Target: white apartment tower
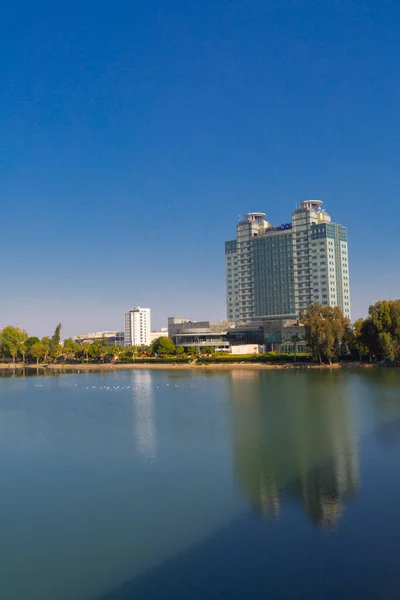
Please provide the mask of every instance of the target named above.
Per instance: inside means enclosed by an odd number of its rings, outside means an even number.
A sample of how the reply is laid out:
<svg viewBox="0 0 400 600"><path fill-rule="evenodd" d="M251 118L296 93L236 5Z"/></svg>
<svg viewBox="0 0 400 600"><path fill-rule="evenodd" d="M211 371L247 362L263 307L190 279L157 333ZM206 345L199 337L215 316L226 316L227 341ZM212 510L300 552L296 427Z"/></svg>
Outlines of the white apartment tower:
<svg viewBox="0 0 400 600"><path fill-rule="evenodd" d="M125 314L124 342L126 346L137 346L150 345L151 341L151 332L150 309L148 308L135 307Z"/></svg>
<svg viewBox="0 0 400 600"><path fill-rule="evenodd" d="M294 284L296 311L305 310L309 304L317 302L324 306L339 306L345 317L351 318L350 303L350 289L349 276L347 231L345 227L331 222L331 218L322 207L322 200L311 200L302 202L299 209L295 210L292 217Z"/></svg>
<svg viewBox="0 0 400 600"><path fill-rule="evenodd" d="M225 242L226 283L227 293L227 319L234 321L241 321L268 316L295 316L310 304L317 302L324 306L339 306L346 317L351 318L347 231L345 227L331 222L331 218L323 208L321 200L306 200L292 214L292 222L273 227L266 219L264 213L249 213L237 224L237 239Z"/></svg>

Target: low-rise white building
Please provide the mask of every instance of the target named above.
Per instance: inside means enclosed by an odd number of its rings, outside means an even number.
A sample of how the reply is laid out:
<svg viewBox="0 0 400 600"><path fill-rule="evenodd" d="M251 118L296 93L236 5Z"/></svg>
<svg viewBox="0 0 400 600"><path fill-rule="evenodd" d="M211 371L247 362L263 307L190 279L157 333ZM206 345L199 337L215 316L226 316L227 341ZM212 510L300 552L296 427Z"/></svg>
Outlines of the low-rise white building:
<svg viewBox="0 0 400 600"><path fill-rule="evenodd" d="M150 332L150 341L151 343L155 340L161 337L168 337L168 328L162 328L159 330L155 330Z"/></svg>
<svg viewBox="0 0 400 600"><path fill-rule="evenodd" d="M148 346L151 342L151 313L150 308L135 307L125 314L125 321L124 338L125 346Z"/></svg>
<svg viewBox="0 0 400 600"><path fill-rule="evenodd" d="M108 344L124 345L124 332L114 331L102 331L98 332L83 334L79 334L74 337L74 341L81 343L92 343L97 342L104 341Z"/></svg>
<svg viewBox="0 0 400 600"><path fill-rule="evenodd" d="M264 348L262 345L256 344L244 344L242 345L237 345L231 346L230 350L231 354L236 355L260 354L264 353Z"/></svg>

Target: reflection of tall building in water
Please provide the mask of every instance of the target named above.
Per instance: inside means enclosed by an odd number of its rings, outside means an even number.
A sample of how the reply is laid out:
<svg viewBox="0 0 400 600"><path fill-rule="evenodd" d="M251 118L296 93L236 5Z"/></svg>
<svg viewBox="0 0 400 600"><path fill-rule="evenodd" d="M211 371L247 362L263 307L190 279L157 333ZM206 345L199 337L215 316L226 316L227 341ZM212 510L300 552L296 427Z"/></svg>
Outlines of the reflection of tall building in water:
<svg viewBox="0 0 400 600"><path fill-rule="evenodd" d="M329 528L335 523L343 512L345 501L350 499L358 490L358 467L356 449L348 418L346 398L338 397L333 393L332 397L327 396L321 398L322 412L321 429L314 439L310 439L302 454L302 471L300 481L300 487L302 499L307 512L311 519L316 525ZM321 453L321 461L314 467L315 457ZM311 430L307 433L311 438L316 431Z"/></svg>
<svg viewBox="0 0 400 600"><path fill-rule="evenodd" d="M233 421L233 435L235 471L253 506L262 513L277 513L282 500L301 497L307 513L315 524L328 527L333 525L343 511L344 504L358 489L358 470L353 425L346 396L346 383L340 376L296 371L285 373L280 372L232 371Z"/></svg>
<svg viewBox="0 0 400 600"><path fill-rule="evenodd" d="M152 389L151 374L147 371L137 371L132 374L133 412L133 419L134 437L137 449L140 454L145 460L153 462L157 457L157 435L155 421L154 399Z"/></svg>
<svg viewBox="0 0 400 600"><path fill-rule="evenodd" d="M230 373L232 380L234 444L234 460L236 476L240 479L254 508L265 514L272 513L278 514L279 508L279 493L276 478L275 462L272 448L269 443L268 437L264 435L264 424L260 414L262 407L259 403L260 388L259 383L259 371L233 370Z"/></svg>

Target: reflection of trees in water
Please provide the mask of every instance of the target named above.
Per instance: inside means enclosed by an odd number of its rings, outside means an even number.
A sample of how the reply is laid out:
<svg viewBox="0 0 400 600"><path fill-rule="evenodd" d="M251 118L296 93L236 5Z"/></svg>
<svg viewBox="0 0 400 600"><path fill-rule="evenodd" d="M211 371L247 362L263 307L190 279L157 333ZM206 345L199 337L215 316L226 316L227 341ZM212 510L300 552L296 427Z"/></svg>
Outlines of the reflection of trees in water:
<svg viewBox="0 0 400 600"><path fill-rule="evenodd" d="M345 380L336 374L295 372L287 373L269 373L232 371L232 381L235 470L252 505L263 514L278 514L281 497L301 498L310 519L319 526L330 528L343 512L345 501L355 493L358 487L358 472L353 427L350 416Z"/></svg>
<svg viewBox="0 0 400 600"><path fill-rule="evenodd" d="M373 429L376 436L381 443L389 447L395 447L400 445L400 396L399 392L400 382L400 372L398 368L389 367L369 369L363 376L364 384L363 394L370 402L370 429Z"/></svg>
<svg viewBox="0 0 400 600"><path fill-rule="evenodd" d="M51 369L48 370L41 368L32 367L26 368L18 364L12 368L0 369L0 378L8 378L31 377L43 376L46 377L59 377L68 372L72 372L76 373L76 371L68 371L68 369L63 369L63 372L59 372Z"/></svg>

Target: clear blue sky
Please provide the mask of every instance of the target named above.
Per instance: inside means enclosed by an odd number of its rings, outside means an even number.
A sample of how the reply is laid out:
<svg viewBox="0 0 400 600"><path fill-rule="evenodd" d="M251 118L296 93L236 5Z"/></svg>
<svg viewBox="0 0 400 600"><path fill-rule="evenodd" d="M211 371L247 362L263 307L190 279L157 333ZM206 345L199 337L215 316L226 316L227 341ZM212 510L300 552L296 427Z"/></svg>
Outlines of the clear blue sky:
<svg viewBox="0 0 400 600"><path fill-rule="evenodd" d="M398 1L294 0L179 0L34 2L18 1L3 5L0 29L1 174L0 178L2 267L0 305L0 325L19 324L34 334L49 334L60 319L66 335L92 330L122 328L124 312L133 305L151 306L154 326L165 325L168 315L184 315L196 319L225 317L224 240L233 237L238 216L249 210L263 210L273 223L287 222L296 203L307 198L322 198L335 221L348 226L353 317L359 317L376 299L399 297L399 234L400 50L399 37L400 7Z"/></svg>

